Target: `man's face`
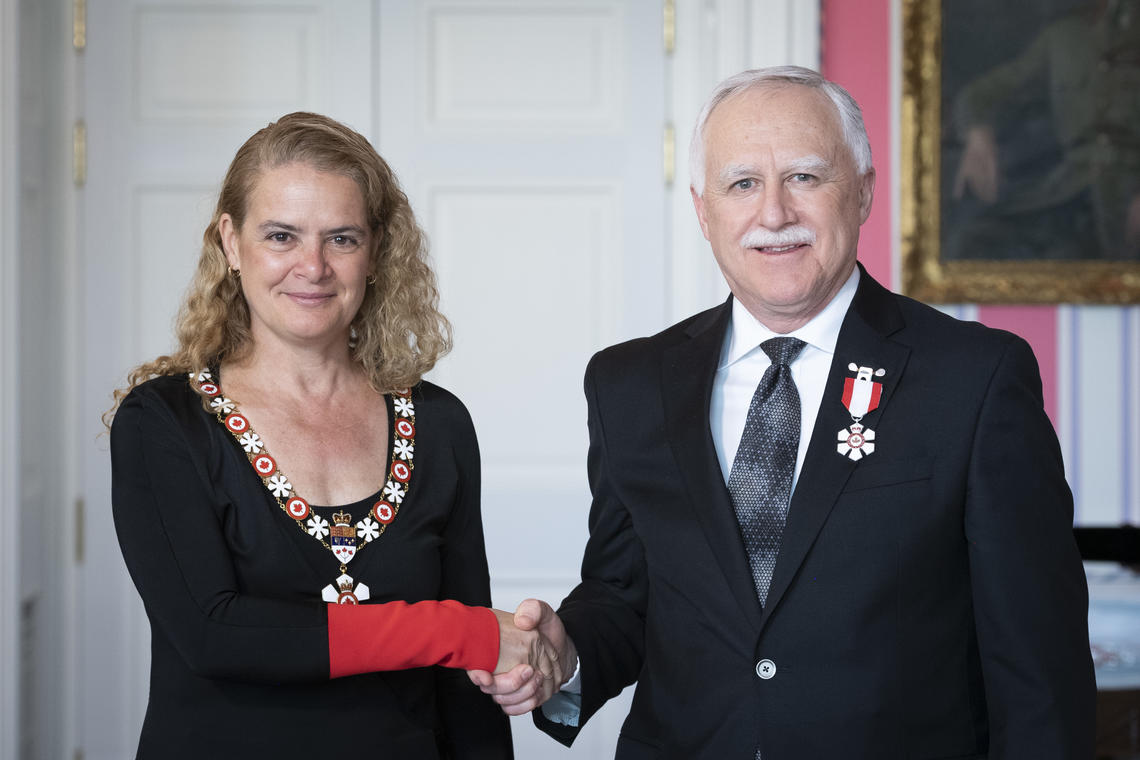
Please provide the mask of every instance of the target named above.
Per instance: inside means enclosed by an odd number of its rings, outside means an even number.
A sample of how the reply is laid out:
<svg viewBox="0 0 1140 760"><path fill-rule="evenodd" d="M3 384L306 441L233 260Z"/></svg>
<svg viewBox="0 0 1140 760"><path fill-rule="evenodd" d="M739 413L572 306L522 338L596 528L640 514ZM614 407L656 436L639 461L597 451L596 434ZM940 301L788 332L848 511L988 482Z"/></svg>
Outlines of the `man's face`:
<svg viewBox="0 0 1140 760"><path fill-rule="evenodd" d="M703 196L693 195L700 224L734 296L769 329L784 333L794 330L819 313L843 285L855 265L859 228L869 215L874 185L874 170L860 176L844 139L836 108L822 92L798 85L781 85L770 88L755 88L736 95L718 105L707 120L704 131L706 181Z"/></svg>

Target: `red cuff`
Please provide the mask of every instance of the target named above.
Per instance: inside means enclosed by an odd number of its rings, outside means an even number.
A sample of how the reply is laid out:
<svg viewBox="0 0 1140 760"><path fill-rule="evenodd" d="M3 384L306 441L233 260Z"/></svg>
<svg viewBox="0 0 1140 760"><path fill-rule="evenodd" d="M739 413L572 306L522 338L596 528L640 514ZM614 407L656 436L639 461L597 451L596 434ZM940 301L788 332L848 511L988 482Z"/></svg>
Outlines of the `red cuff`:
<svg viewBox="0 0 1140 760"><path fill-rule="evenodd" d="M467 606L452 600L409 603L401 601L366 605L328 605L328 626L330 678L376 671L398 670L436 665L461 669L494 670L499 655L499 626L494 613L488 608Z"/></svg>

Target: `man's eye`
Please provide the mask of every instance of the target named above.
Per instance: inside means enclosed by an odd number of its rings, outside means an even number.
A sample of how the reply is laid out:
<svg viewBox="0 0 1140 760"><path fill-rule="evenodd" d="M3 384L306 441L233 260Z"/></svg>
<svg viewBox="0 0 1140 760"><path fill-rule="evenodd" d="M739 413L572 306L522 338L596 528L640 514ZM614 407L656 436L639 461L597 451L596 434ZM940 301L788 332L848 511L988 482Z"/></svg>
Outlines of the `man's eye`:
<svg viewBox="0 0 1140 760"><path fill-rule="evenodd" d="M274 232L269 234L268 239L273 242L278 243L288 243L291 237L290 233L278 231L280 232Z"/></svg>
<svg viewBox="0 0 1140 760"><path fill-rule="evenodd" d="M805 173L798 173L793 175L793 179L797 182L802 183L806 183L814 181L815 177L812 175Z"/></svg>
<svg viewBox="0 0 1140 760"><path fill-rule="evenodd" d="M741 179L733 185L738 189L744 190L748 190L755 186L754 180L750 179Z"/></svg>

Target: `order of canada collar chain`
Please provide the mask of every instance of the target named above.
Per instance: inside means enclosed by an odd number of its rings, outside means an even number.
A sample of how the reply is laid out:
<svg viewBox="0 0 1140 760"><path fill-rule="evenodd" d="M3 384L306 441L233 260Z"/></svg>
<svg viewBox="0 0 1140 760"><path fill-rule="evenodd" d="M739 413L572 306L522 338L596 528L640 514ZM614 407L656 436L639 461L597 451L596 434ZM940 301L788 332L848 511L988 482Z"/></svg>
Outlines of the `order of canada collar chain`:
<svg viewBox="0 0 1140 760"><path fill-rule="evenodd" d="M381 498L364 518L353 524L351 515L342 510L333 514L333 525L310 509L309 503L298 495L267 449L264 441L253 429L234 401L225 397L209 369L190 373L190 381L197 391L210 399L209 404L219 421L231 434L245 453L255 471L281 508L302 529L331 551L340 563L340 576L322 590L323 600L342 604L354 604L369 599L369 589L364 583L354 584L346 566L360 550L380 537L396 516L409 488L414 467L415 411L409 388L393 392L394 432L391 460Z"/></svg>

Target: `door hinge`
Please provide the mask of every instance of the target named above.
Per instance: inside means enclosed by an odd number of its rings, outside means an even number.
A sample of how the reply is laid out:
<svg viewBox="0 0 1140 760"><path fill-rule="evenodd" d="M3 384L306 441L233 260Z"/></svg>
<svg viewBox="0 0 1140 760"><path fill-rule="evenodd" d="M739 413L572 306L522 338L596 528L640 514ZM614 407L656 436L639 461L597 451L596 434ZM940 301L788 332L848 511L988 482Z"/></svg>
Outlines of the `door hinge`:
<svg viewBox="0 0 1140 760"><path fill-rule="evenodd" d="M74 546L75 562L78 565L84 563L85 553L85 500L81 497L77 497L74 504L75 534Z"/></svg>
<svg viewBox="0 0 1140 760"><path fill-rule="evenodd" d="M675 47L676 25L676 13L675 0L663 0L663 41L664 49L666 54L673 54Z"/></svg>
<svg viewBox="0 0 1140 760"><path fill-rule="evenodd" d="M664 126L663 135L663 176L666 186L671 186L675 178L675 132L674 127L670 122Z"/></svg>
<svg viewBox="0 0 1140 760"><path fill-rule="evenodd" d="M85 122L77 119L73 129L73 178L76 186L81 187L85 185L87 174L87 132Z"/></svg>
<svg viewBox="0 0 1140 760"><path fill-rule="evenodd" d="M86 43L86 0L74 0L73 5L73 46L76 51L81 51L85 49Z"/></svg>

